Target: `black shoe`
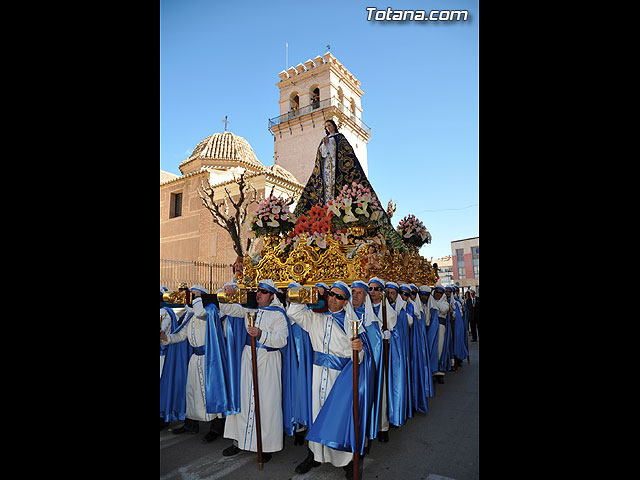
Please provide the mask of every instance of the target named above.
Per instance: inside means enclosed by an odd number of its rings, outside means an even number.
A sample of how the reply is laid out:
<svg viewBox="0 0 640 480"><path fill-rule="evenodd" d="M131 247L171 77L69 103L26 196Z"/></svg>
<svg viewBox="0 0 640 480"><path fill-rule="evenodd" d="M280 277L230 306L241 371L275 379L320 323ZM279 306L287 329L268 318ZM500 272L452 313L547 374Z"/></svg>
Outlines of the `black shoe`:
<svg viewBox="0 0 640 480"><path fill-rule="evenodd" d="M232 456L237 454L242 450L237 447L238 446L232 445L223 450L222 455L225 456Z"/></svg>
<svg viewBox="0 0 640 480"><path fill-rule="evenodd" d="M389 436L387 431L379 431L378 434L377 438L379 442L385 443L389 441Z"/></svg>
<svg viewBox="0 0 640 480"><path fill-rule="evenodd" d="M303 432L296 432L294 438L294 445L299 446L304 445L304 443L306 435L306 430Z"/></svg>
<svg viewBox="0 0 640 480"><path fill-rule="evenodd" d="M272 458L272 453L263 453L262 456L263 463L265 463L269 462Z"/></svg>
<svg viewBox="0 0 640 480"><path fill-rule="evenodd" d="M195 434L199 433L199 421L187 418L184 421L184 422L182 427L175 429L170 430L175 434Z"/></svg>
<svg viewBox="0 0 640 480"><path fill-rule="evenodd" d="M313 458L313 454L310 450L307 458L295 468L295 473L303 474L307 473L310 469L321 465L321 463L314 460Z"/></svg>
<svg viewBox="0 0 640 480"><path fill-rule="evenodd" d="M175 429L172 430L172 433L177 434L187 434L194 435L198 433L198 428L192 429L185 428L185 426L182 426L182 427Z"/></svg>
<svg viewBox="0 0 640 480"><path fill-rule="evenodd" d="M353 472L353 460L351 460L348 464L342 467L345 472L349 472L349 471ZM361 465L363 456L360 456L359 466Z"/></svg>
<svg viewBox="0 0 640 480"><path fill-rule="evenodd" d="M214 431L209 431L203 438L203 442L205 443L209 443L212 442L218 438L219 434L212 432Z"/></svg>
<svg viewBox="0 0 640 480"><path fill-rule="evenodd" d="M348 479L353 479L353 461L352 461L346 466L342 468L345 470L345 478ZM361 457L358 463L358 468L359 478L362 478L363 468L363 461L362 457Z"/></svg>

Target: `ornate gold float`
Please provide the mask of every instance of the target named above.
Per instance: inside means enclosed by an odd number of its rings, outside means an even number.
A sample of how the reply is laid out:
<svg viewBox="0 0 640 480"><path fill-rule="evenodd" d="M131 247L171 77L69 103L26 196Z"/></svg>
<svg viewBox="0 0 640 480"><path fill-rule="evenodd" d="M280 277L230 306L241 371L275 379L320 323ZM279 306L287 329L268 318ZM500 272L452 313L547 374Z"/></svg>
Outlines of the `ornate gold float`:
<svg viewBox="0 0 640 480"><path fill-rule="evenodd" d="M288 251L280 248L281 236L267 235L264 240L264 246L260 260L254 266L249 255L244 256L242 273L238 274L238 286L249 290L255 288L261 279L272 279L280 289L295 281L304 286L313 285L319 281L330 285L337 280L341 280L349 284L357 279L366 281L375 276L388 281L435 285L437 277L434 269L429 261L419 255L417 247L411 245L403 252L386 248L383 242L376 242L376 237L366 236L371 234L366 227L350 227L348 242L339 242L329 235L326 238L326 248L322 249L314 245L308 245L306 234L302 234L298 245ZM378 262L381 268L370 268L367 272L367 250L372 244L379 251Z"/></svg>

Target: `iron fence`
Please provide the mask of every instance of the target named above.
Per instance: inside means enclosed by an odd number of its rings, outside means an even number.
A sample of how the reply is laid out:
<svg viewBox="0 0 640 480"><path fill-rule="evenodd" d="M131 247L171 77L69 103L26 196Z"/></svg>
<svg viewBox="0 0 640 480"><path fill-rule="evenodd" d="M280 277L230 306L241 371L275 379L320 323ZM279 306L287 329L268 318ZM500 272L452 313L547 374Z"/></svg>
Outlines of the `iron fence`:
<svg viewBox="0 0 640 480"><path fill-rule="evenodd" d="M229 265L210 262L186 261L164 259L160 259L160 285L164 285L171 291L176 291L180 283L185 283L190 287L195 284L201 285L210 292L214 292L223 286L223 284L232 281L233 277L232 267Z"/></svg>

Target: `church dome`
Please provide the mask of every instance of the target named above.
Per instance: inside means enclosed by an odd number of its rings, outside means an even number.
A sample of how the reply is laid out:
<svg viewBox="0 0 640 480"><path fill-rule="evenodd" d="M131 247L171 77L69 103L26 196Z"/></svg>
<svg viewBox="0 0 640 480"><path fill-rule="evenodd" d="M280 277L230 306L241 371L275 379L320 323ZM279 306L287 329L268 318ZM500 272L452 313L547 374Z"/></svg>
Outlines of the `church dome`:
<svg viewBox="0 0 640 480"><path fill-rule="evenodd" d="M184 167L193 162L196 169L205 164L210 164L212 160L221 166L241 166L250 170L259 171L264 169L265 167L257 158L251 146L245 139L230 132L225 132L221 133L215 133L201 141L194 149L190 156L180 164L179 168L185 175ZM195 161L200 159L200 163Z"/></svg>

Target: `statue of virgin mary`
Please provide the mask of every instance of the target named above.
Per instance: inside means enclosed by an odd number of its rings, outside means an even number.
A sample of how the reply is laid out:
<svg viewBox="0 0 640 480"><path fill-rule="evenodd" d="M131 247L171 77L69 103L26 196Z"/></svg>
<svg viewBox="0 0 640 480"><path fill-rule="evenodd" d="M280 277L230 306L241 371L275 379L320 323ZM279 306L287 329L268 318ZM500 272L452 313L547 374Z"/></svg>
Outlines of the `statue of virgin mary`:
<svg viewBox="0 0 640 480"><path fill-rule="evenodd" d="M295 209L294 214L297 217L310 211L311 207L315 205L324 205L335 198L345 185L350 185L354 182L361 185L365 188L369 188L373 196L379 200L349 142L343 134L339 133L335 122L330 119L325 122L325 131L327 135L323 138L318 147L314 167ZM389 226L391 231L397 235L386 212L379 221Z"/></svg>
<svg viewBox="0 0 640 480"><path fill-rule="evenodd" d="M327 133L318 146L314 168L298 202L294 214L298 216L309 211L313 205L324 205L337 196L345 184L350 184L355 181L370 189L375 194L350 144L344 135L338 132L335 122L330 119L325 122L325 132Z"/></svg>

